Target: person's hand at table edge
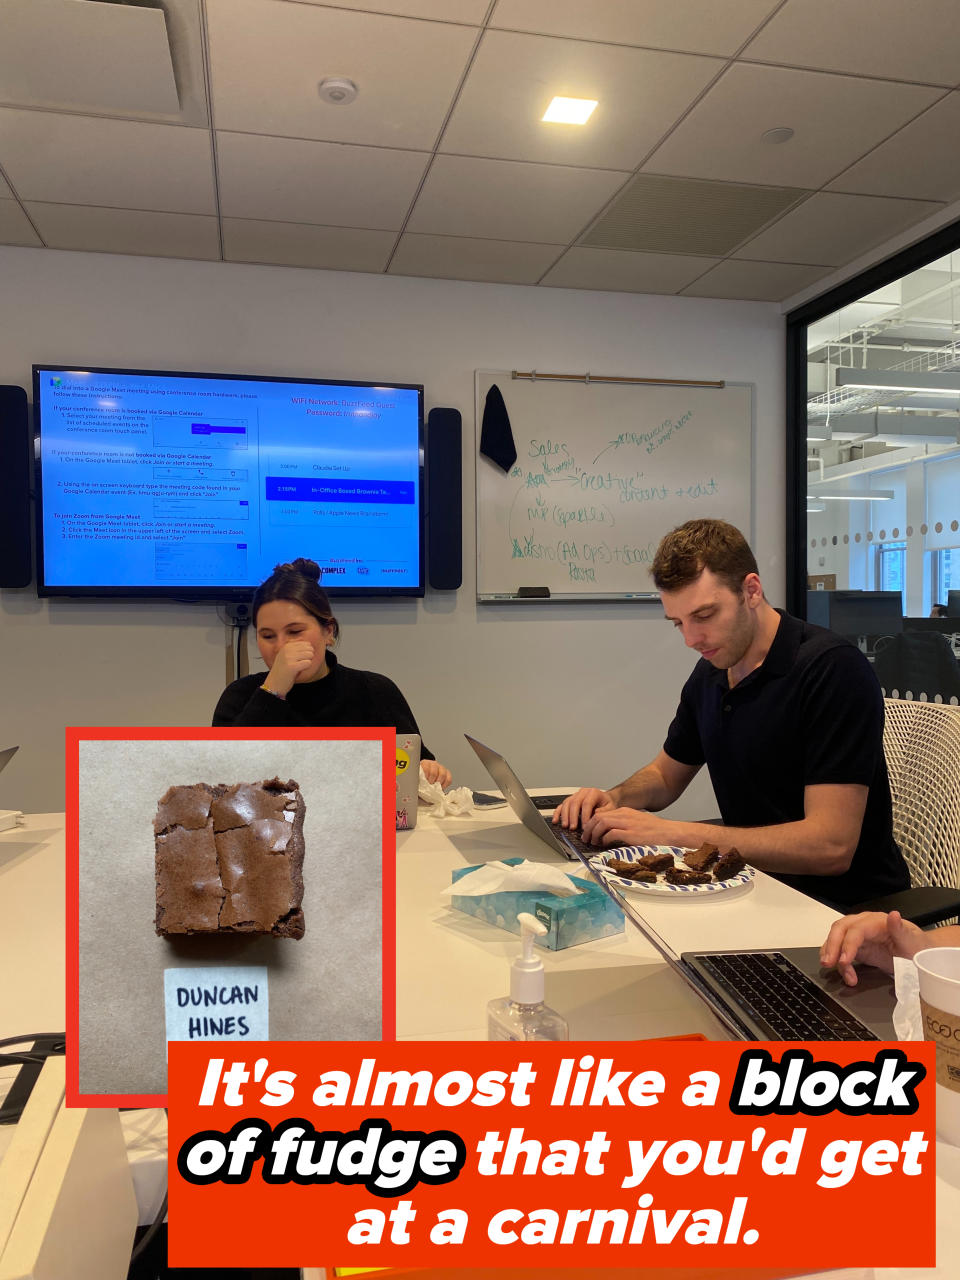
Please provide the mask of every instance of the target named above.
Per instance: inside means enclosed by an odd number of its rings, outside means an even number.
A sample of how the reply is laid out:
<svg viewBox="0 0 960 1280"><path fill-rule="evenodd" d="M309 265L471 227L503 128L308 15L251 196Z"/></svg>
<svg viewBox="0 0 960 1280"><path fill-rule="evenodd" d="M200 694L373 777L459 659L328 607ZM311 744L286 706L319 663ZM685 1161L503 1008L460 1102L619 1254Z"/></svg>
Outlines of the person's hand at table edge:
<svg viewBox="0 0 960 1280"><path fill-rule="evenodd" d="M452 781L452 775L449 769L436 760L425 759L421 761L421 768L427 781L431 783L439 783L442 789L446 789Z"/></svg>
<svg viewBox="0 0 960 1280"><path fill-rule="evenodd" d="M925 932L913 923L904 920L898 911L887 912L867 912L842 917L833 924L820 951L820 963L827 968L836 968L846 985L855 986L858 980L854 965L858 961L875 966L892 974L894 957L910 958L923 949L940 946L960 946L960 927L952 926Z"/></svg>

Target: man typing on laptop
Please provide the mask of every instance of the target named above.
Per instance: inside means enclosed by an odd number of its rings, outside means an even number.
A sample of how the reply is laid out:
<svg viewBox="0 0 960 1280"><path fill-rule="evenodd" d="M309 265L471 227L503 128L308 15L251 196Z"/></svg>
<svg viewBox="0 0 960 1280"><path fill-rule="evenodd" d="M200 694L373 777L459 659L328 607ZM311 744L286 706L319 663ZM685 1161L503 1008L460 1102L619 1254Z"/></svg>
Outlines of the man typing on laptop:
<svg viewBox="0 0 960 1280"><path fill-rule="evenodd" d="M651 571L667 617L701 658L685 685L662 750L653 761L610 790L582 787L555 810L553 822L569 828L581 827L590 843L668 844L695 848L707 840L725 849L735 846L750 864L829 904L849 905L909 887L907 867L893 838L890 794L882 747L883 705L881 690L869 664L856 647L832 633L773 609L764 596L755 558L742 534L724 521L696 519L671 532L660 542ZM706 762L724 825L683 822L656 816L681 795Z"/></svg>

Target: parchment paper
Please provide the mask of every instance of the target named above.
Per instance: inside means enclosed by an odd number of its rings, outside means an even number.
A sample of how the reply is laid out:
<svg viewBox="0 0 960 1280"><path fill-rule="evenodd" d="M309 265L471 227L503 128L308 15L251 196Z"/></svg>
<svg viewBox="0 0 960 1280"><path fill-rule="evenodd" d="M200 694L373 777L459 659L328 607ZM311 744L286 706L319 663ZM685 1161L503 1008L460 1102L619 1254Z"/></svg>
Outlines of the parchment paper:
<svg viewBox="0 0 960 1280"><path fill-rule="evenodd" d="M363 1040L381 1037L381 745L374 741L81 741L79 756L79 1081L80 1093L166 1093L163 969L217 964L266 965L269 971L270 1039ZM174 940L156 936L153 818L161 795L174 784L256 782L276 776L298 781L305 801L304 939L189 936Z"/></svg>

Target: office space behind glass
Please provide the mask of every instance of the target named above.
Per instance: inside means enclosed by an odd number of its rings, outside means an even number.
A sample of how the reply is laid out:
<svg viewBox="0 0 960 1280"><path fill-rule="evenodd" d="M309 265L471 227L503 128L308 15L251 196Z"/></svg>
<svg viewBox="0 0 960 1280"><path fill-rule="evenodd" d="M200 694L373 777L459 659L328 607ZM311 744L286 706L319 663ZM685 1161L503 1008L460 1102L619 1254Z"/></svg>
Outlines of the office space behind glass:
<svg viewBox="0 0 960 1280"><path fill-rule="evenodd" d="M960 251L932 263L808 326L807 479L807 531L808 617L854 639L873 658L900 632L942 634L960 657ZM941 649L941 642L896 641L899 646L932 645ZM948 617L930 619L942 610Z"/></svg>

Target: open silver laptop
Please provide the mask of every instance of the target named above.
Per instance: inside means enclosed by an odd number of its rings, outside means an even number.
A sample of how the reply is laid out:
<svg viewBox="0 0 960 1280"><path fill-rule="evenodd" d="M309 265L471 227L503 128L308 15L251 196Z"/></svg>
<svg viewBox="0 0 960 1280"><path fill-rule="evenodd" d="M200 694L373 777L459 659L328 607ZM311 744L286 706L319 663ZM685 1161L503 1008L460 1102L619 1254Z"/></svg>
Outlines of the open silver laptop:
<svg viewBox="0 0 960 1280"><path fill-rule="evenodd" d="M754 1040L837 1040L896 1039L892 1019L895 997L892 978L876 969L864 968L856 988L847 988L836 972L821 970L818 947L785 948L778 952L736 950L676 953L629 900L590 865L590 856L600 850L575 843L571 833L553 825L542 816L505 758L469 736L465 736L518 817L531 832L557 852L579 862L669 965L700 997L735 1038Z"/></svg>

